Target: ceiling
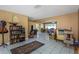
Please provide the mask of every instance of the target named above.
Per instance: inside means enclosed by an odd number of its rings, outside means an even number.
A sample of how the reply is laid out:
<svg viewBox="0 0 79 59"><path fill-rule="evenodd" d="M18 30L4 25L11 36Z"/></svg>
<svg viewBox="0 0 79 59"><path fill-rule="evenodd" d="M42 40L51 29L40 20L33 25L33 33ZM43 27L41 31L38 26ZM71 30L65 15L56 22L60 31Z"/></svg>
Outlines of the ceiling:
<svg viewBox="0 0 79 59"><path fill-rule="evenodd" d="M36 19L34 20L39 19L40 19L53 16L63 15L68 13L77 12L79 7L78 5L0 5L0 9L3 10L14 12L25 15L30 17L31 21L32 20Z"/></svg>

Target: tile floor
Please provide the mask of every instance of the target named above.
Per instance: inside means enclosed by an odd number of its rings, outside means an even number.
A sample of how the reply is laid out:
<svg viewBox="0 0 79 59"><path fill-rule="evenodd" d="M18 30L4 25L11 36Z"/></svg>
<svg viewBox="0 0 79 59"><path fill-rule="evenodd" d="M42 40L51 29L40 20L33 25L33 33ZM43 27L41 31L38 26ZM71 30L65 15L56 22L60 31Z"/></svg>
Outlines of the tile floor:
<svg viewBox="0 0 79 59"><path fill-rule="evenodd" d="M32 54L73 54L74 52L73 48L70 48L64 47L64 44L58 41L57 43L55 40L51 39L50 40L47 33L40 33L39 31L37 37L33 38L34 39L29 39L23 42L18 43L11 45L6 46L6 48L2 47L0 47L0 54L11 54L10 49L21 46L25 44L36 40L40 42L44 43L44 45L31 53Z"/></svg>

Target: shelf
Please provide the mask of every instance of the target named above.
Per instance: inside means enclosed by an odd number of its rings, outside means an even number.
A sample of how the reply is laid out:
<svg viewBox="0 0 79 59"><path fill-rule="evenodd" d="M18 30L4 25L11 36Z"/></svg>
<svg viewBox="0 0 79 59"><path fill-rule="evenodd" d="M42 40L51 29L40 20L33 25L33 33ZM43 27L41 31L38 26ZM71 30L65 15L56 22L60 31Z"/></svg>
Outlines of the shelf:
<svg viewBox="0 0 79 59"><path fill-rule="evenodd" d="M25 29L21 26L13 26L11 25L9 29L10 29L10 43L12 44L20 42L25 41Z"/></svg>

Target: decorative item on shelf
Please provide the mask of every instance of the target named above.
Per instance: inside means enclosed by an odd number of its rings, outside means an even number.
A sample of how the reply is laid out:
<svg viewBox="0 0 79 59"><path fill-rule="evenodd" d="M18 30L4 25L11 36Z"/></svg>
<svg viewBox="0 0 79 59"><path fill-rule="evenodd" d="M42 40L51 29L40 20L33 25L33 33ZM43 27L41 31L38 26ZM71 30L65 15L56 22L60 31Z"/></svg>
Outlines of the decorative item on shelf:
<svg viewBox="0 0 79 59"><path fill-rule="evenodd" d="M9 22L10 24L16 26L18 23Z"/></svg>

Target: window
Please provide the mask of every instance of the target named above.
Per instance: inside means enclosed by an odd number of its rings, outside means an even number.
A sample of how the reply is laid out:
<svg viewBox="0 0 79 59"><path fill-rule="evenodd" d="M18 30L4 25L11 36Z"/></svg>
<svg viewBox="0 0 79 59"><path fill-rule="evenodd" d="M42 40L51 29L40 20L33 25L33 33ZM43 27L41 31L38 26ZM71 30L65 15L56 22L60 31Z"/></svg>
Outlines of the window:
<svg viewBox="0 0 79 59"><path fill-rule="evenodd" d="M56 23L52 23L48 24L45 24L45 28L47 29L51 29L52 28L56 29Z"/></svg>

